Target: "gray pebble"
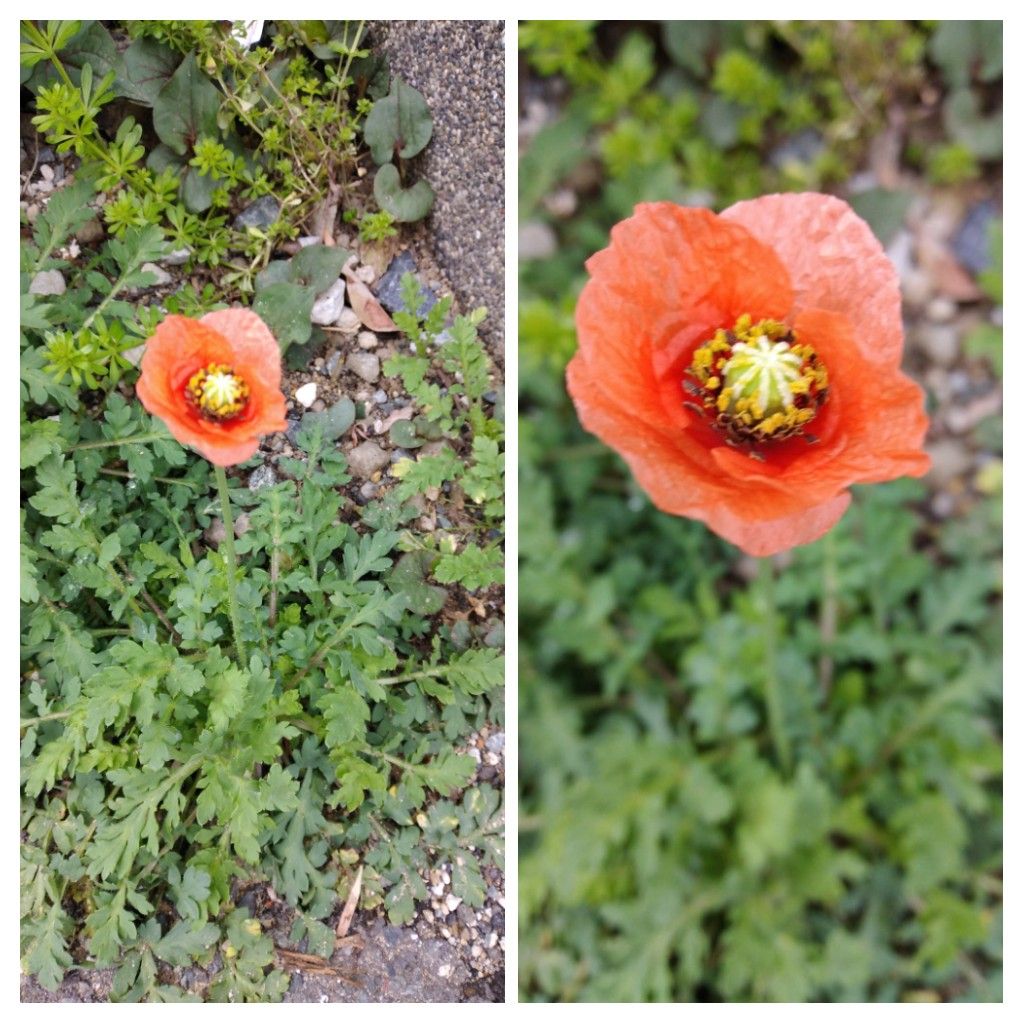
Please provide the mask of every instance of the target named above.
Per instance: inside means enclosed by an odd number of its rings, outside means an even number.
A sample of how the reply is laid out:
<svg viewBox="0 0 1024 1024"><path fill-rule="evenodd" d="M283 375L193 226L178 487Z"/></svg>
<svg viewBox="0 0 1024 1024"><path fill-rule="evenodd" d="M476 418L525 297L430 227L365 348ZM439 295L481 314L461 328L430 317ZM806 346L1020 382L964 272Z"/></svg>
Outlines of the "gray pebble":
<svg viewBox="0 0 1024 1024"><path fill-rule="evenodd" d="M372 397L375 404L379 406L386 402L388 399L388 395L383 389L379 389L374 392Z"/></svg>
<svg viewBox="0 0 1024 1024"><path fill-rule="evenodd" d="M985 200L972 205L952 241L953 252L958 262L966 269L975 274L988 268L991 264L991 257L989 249L989 227L999 216L996 204L991 200Z"/></svg>
<svg viewBox="0 0 1024 1024"><path fill-rule="evenodd" d="M339 372L341 364L341 352L335 349L327 358L324 365L324 369L331 379L335 379Z"/></svg>
<svg viewBox="0 0 1024 1024"><path fill-rule="evenodd" d="M191 250L187 245L173 251L163 258L162 261L165 266L179 266L185 264L191 256Z"/></svg>
<svg viewBox="0 0 1024 1024"><path fill-rule="evenodd" d="M339 317L344 309L345 291L345 281L339 278L325 291L319 295L314 303L311 314L312 323L322 326L333 324Z"/></svg>
<svg viewBox="0 0 1024 1024"><path fill-rule="evenodd" d="M374 354L361 351L349 353L346 362L346 367L360 378L368 383L375 383L380 375L380 359Z"/></svg>
<svg viewBox="0 0 1024 1024"><path fill-rule="evenodd" d="M394 258L378 284L377 291L377 298L387 311L391 313L405 309L401 296L401 279L407 273L417 274L416 263L411 253L403 251ZM437 295L420 281L422 300L418 313L423 317L438 301Z"/></svg>
<svg viewBox="0 0 1024 1024"><path fill-rule="evenodd" d="M379 341L376 335L370 331L362 331L358 333L357 342L359 347L365 350L372 350L378 347Z"/></svg>
<svg viewBox="0 0 1024 1024"><path fill-rule="evenodd" d="M154 279L152 283L142 286L146 288L151 288L164 286L172 282L172 276L164 269L158 265L153 263L146 263L142 265L141 270L152 275Z"/></svg>
<svg viewBox="0 0 1024 1024"><path fill-rule="evenodd" d="M40 295L60 295L66 292L66 284L63 275L58 269L40 271L34 276L29 288L29 294Z"/></svg>
<svg viewBox="0 0 1024 1024"><path fill-rule="evenodd" d="M363 442L346 454L349 468L353 476L362 479L367 479L387 465L390 459L389 454L380 447L376 442L367 440Z"/></svg>
<svg viewBox="0 0 1024 1024"><path fill-rule="evenodd" d="M504 750L505 742L505 734L503 731L494 733L487 739L485 745L487 749L495 753L500 753Z"/></svg>
<svg viewBox="0 0 1024 1024"><path fill-rule="evenodd" d="M104 236L104 229L99 219L94 217L81 226L76 233L76 237L81 244L85 245L94 243L100 241Z"/></svg>
<svg viewBox="0 0 1024 1024"><path fill-rule="evenodd" d="M250 476L248 482L249 491L255 492L274 485L277 481L277 476L273 467L268 464L264 464L253 471Z"/></svg>
<svg viewBox="0 0 1024 1024"><path fill-rule="evenodd" d="M313 245L320 244L321 240L319 237L311 235L301 237L297 240L300 248L305 248Z"/></svg>
<svg viewBox="0 0 1024 1024"><path fill-rule="evenodd" d="M949 483L971 468L971 458L966 446L962 441L946 438L938 440L925 447L926 453L932 458L932 467L928 475L932 480L941 485Z"/></svg>
<svg viewBox="0 0 1024 1024"><path fill-rule="evenodd" d="M557 237L550 225L540 221L529 221L520 225L518 235L518 251L520 260L539 260L549 258L555 254L558 246Z"/></svg>
<svg viewBox="0 0 1024 1024"><path fill-rule="evenodd" d="M957 327L951 324L929 324L918 329L917 336L919 346L933 362L942 367L949 367L955 363L959 354L959 333Z"/></svg>
<svg viewBox="0 0 1024 1024"><path fill-rule="evenodd" d="M262 196L240 213L234 220L234 227L239 230L244 230L249 227L264 228L271 226L278 218L280 211L280 203L272 196Z"/></svg>

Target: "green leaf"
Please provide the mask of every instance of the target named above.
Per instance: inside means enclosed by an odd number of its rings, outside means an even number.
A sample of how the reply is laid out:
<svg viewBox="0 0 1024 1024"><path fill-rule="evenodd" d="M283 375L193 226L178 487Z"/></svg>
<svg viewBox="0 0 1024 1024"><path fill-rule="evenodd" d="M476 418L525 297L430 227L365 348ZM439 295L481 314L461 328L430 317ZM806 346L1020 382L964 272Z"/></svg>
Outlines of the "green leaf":
<svg viewBox="0 0 1024 1024"><path fill-rule="evenodd" d="M182 877L176 868L171 868L168 875L176 909L181 918L196 919L200 917L202 908L210 894L210 875L206 871L189 866Z"/></svg>
<svg viewBox="0 0 1024 1024"><path fill-rule="evenodd" d="M316 296L314 289L289 282L280 282L268 286L257 293L252 310L265 321L279 343L283 354L292 343L302 344L309 339L312 332L311 315Z"/></svg>
<svg viewBox="0 0 1024 1024"><path fill-rule="evenodd" d="M119 84L120 94L141 104L152 107L155 103L160 92L171 78L181 62L179 53L149 37L139 37L132 42L123 54L123 71Z"/></svg>
<svg viewBox="0 0 1024 1024"><path fill-rule="evenodd" d="M155 956L173 966L185 967L208 950L220 938L220 929L213 923L200 924L190 921L180 920L151 947Z"/></svg>
<svg viewBox="0 0 1024 1024"><path fill-rule="evenodd" d="M190 151L201 136L218 137L217 115L222 98L216 87L199 69L194 55L190 54L160 90L153 104L153 125L160 140L176 153L183 156Z"/></svg>
<svg viewBox="0 0 1024 1024"><path fill-rule="evenodd" d="M326 692L318 699L317 706L321 710L326 725L325 740L329 747L343 746L357 739L361 740L365 735L365 723L369 719L370 711L366 701L350 684L338 683L335 689Z"/></svg>
<svg viewBox="0 0 1024 1024"><path fill-rule="evenodd" d="M351 254L344 248L319 245L310 245L300 250L290 262L288 278L294 283L312 288L315 294L319 295L338 279Z"/></svg>
<svg viewBox="0 0 1024 1024"><path fill-rule="evenodd" d="M356 411L354 402L348 396L343 396L329 408L321 412L308 412L303 415L298 436L299 445L309 451L304 442L312 444L312 433L318 429L321 441L332 441L342 436L354 424Z"/></svg>
<svg viewBox="0 0 1024 1024"><path fill-rule="evenodd" d="M476 762L471 756L445 752L429 764L415 765L414 772L426 786L445 796L450 795L453 790L465 787L475 772Z"/></svg>
<svg viewBox="0 0 1024 1024"><path fill-rule="evenodd" d="M82 30L71 39L61 54L61 60L73 81L78 84L84 67L88 65L95 80L100 81L111 69L117 73L121 72L121 58L113 39L105 27L98 21L85 22Z"/></svg>
<svg viewBox="0 0 1024 1024"><path fill-rule="evenodd" d="M950 94L943 103L943 119L946 130L952 139L967 147L974 155L983 160L994 160L1001 157L1003 145L1003 116L1001 110L988 116L982 116L978 96L970 88L961 88Z"/></svg>
<svg viewBox="0 0 1024 1024"><path fill-rule="evenodd" d="M431 210L435 197L434 191L426 179L420 179L410 186L403 188L398 169L391 163L385 163L377 172L374 179L374 196L379 206L399 222L413 222L423 219Z"/></svg>
<svg viewBox="0 0 1024 1024"><path fill-rule="evenodd" d="M428 143L432 135L432 121L429 109L422 95L396 75L393 79L389 94L375 103L367 117L364 127L364 136L374 161L379 165L389 162L396 153L403 158L415 157Z"/></svg>
<svg viewBox="0 0 1024 1024"><path fill-rule="evenodd" d="M59 903L51 903L44 917L23 922L23 939L26 943L23 955L23 963L28 972L35 975L42 986L52 992L56 991L62 982L65 971L72 966L73 960L66 947L65 938L72 931L72 921Z"/></svg>
<svg viewBox="0 0 1024 1024"><path fill-rule="evenodd" d="M233 719L245 707L249 678L247 674L234 665L207 682L211 698L209 709L209 719L212 726L219 731L225 730Z"/></svg>

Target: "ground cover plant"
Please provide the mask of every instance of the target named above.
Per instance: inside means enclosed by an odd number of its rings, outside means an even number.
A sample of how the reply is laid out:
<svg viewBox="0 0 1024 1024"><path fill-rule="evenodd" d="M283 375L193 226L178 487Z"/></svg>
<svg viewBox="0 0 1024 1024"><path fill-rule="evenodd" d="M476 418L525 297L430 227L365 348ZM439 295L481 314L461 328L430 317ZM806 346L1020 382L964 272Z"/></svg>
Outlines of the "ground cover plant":
<svg viewBox="0 0 1024 1024"><path fill-rule="evenodd" d="M972 23L529 23L520 25L521 84L520 451L520 991L530 1001L1000 1001L1001 985L1000 454L999 26ZM907 336L904 371L926 388L931 472L923 478L855 488L850 509L826 536L770 560L750 558L696 522L659 513L619 457L581 429L566 391L565 369L577 349L574 313L587 259L640 201L664 200L717 210L763 193L811 190L836 191L870 222L900 274ZM974 138L956 114L969 104L986 127ZM620 286L644 270L640 258Z"/></svg>
<svg viewBox="0 0 1024 1024"><path fill-rule="evenodd" d="M486 310L455 314L450 297L429 301L413 273L405 274L393 322L372 294L358 253L333 244L337 216L376 243L429 206L408 162L429 140L429 113L361 42L356 23L275 23L266 46L247 49L219 22L61 23L23 23L23 73L35 126L57 154L43 183L24 204L21 250L22 964L51 991L74 965L116 967L110 999L130 1001L270 1001L283 997L291 965L322 968L360 910L408 923L442 869L455 903L479 909L503 855L502 793L493 774L480 778L482 738L502 724L503 432L499 381L476 331ZM354 325L382 353L387 402L345 394L304 413L281 378L282 357L298 368L339 337L357 346ZM395 454L361 483L350 444L376 432ZM184 394L173 361L199 337L214 347ZM317 317L315 304L343 289L352 305L335 314L346 326ZM269 228L246 223L244 213L271 196L278 210ZM232 401L262 403L265 419L235 422ZM377 191L364 172L371 155L391 175ZM212 378L249 381L227 401ZM115 96L152 109L145 126ZM286 242L315 228L301 249ZM195 420L196 401L216 422ZM185 266L172 284L164 266Z"/></svg>

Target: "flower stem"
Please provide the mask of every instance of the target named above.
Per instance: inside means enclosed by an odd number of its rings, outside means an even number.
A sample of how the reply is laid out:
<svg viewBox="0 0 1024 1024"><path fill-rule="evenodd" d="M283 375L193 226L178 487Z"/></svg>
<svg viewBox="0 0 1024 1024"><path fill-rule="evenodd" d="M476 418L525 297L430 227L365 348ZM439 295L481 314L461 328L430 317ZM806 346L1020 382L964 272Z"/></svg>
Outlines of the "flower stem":
<svg viewBox="0 0 1024 1024"><path fill-rule="evenodd" d="M225 531L225 536L222 545L227 571L227 580L229 611L237 656L241 667L245 668L247 664L246 650L241 635L238 603L236 589L237 563L234 544L234 525L230 507L230 501L225 471L222 466L214 465L214 472L221 504L222 517Z"/></svg>
<svg viewBox="0 0 1024 1024"><path fill-rule="evenodd" d="M789 775L792 764L792 752L784 721L776 655L777 639L777 620L775 596L775 570L770 558L761 558L759 567L764 619L764 673L765 699L768 711L769 727L775 752L784 774Z"/></svg>
<svg viewBox="0 0 1024 1024"><path fill-rule="evenodd" d="M823 554L823 594L819 614L819 625L822 649L818 664L819 684L823 698L827 699L831 690L834 672L834 661L828 649L835 640L838 622L838 597L839 585L835 531L831 530L822 538Z"/></svg>

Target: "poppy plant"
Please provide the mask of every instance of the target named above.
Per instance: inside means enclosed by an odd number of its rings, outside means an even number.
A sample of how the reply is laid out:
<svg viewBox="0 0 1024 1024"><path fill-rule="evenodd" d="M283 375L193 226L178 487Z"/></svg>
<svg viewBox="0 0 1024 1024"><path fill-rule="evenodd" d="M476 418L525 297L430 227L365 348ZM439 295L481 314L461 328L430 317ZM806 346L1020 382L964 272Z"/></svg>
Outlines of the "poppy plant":
<svg viewBox="0 0 1024 1024"><path fill-rule="evenodd" d="M641 486L662 511L698 519L750 555L767 556L818 539L839 520L850 502L849 485L925 474L931 464L921 448L927 426L921 388L899 371L903 342L898 275L868 227L841 199L819 194L783 194L738 203L720 214L666 203L643 204L612 230L611 244L586 262L590 276L575 311L580 347L568 366L568 388L583 426L621 454Z"/></svg>
<svg viewBox="0 0 1024 1024"><path fill-rule="evenodd" d="M216 466L225 467L245 461L257 451L260 435L285 430L285 399L280 389L281 369L280 347L269 329L255 313L238 307L209 313L198 320L172 314L166 318L146 344L136 391L146 410L163 421L173 436L181 443L193 447Z"/></svg>

